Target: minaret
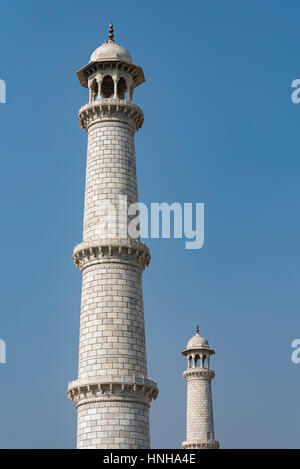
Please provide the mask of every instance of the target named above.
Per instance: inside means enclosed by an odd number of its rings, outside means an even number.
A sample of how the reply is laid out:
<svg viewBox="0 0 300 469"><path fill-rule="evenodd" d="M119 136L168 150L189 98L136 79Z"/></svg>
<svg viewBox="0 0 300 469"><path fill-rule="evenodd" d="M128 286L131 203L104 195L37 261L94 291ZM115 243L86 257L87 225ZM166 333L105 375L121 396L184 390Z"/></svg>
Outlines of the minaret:
<svg viewBox="0 0 300 469"><path fill-rule="evenodd" d="M187 357L187 370L183 372L183 376L187 382L187 405L186 440L182 444L182 449L219 449L219 443L215 439L214 433L213 412L211 381L216 374L210 368L210 356L216 353L210 348L206 339L199 335L199 325L196 329L197 333L189 341L186 349L181 353Z"/></svg>
<svg viewBox="0 0 300 469"><path fill-rule="evenodd" d="M147 378L147 370L142 287L142 274L145 267L150 261L149 249L137 238L128 236L127 208L138 201L136 174L134 135L142 126L144 118L141 108L132 102L134 89L145 81L143 69L133 64L129 52L115 42L113 28L110 23L109 39L93 52L89 63L78 72L79 83L89 89L89 103L81 108L78 116L80 125L88 134L83 236L83 242L74 248L73 260L82 272L82 292L80 326L78 379L69 383L67 396L75 401L78 413L77 448L128 449L150 448L149 416L150 401L158 395L157 383Z"/></svg>

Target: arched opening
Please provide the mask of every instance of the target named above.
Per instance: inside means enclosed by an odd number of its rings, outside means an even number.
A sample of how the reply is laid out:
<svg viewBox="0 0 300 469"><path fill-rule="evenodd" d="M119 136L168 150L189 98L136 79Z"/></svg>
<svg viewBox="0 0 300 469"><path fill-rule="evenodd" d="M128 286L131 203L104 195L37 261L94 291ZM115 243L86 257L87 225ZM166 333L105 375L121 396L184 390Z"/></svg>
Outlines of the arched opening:
<svg viewBox="0 0 300 469"><path fill-rule="evenodd" d="M92 101L95 101L96 98L98 93L98 84L96 80L97 79L94 79L91 85L91 95Z"/></svg>
<svg viewBox="0 0 300 469"><path fill-rule="evenodd" d="M205 368L206 366L206 355L203 356L202 366Z"/></svg>
<svg viewBox="0 0 300 469"><path fill-rule="evenodd" d="M193 361L192 356L190 356L188 361L188 365L190 369L193 365Z"/></svg>
<svg viewBox="0 0 300 469"><path fill-rule="evenodd" d="M126 80L125 81L124 77L121 77L118 82L117 85L117 94L119 99L125 99L126 97L126 93L127 89Z"/></svg>
<svg viewBox="0 0 300 469"><path fill-rule="evenodd" d="M194 361L195 368L196 367L200 367L200 363L201 361L199 355L196 355Z"/></svg>
<svg viewBox="0 0 300 469"><path fill-rule="evenodd" d="M108 76L105 76L102 82L101 91L101 96L104 98L110 98L114 93L114 83L112 78L110 75L106 75Z"/></svg>

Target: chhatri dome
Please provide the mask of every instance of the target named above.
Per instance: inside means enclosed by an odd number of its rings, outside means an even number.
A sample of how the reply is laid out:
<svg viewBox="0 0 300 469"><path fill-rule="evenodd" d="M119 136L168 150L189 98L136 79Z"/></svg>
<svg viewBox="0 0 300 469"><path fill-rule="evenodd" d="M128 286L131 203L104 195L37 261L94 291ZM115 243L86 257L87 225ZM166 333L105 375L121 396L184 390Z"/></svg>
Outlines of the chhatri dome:
<svg viewBox="0 0 300 469"><path fill-rule="evenodd" d="M105 67L105 64L114 63L117 68L126 68L133 77L133 86L134 88L142 84L145 80L144 74L142 68L133 64L132 58L129 52L123 47L114 41L114 31L112 21L110 24L108 39L92 53L89 63L79 70L77 73L81 86L88 87L88 77L93 71L95 67Z"/></svg>
<svg viewBox="0 0 300 469"><path fill-rule="evenodd" d="M132 60L130 55L128 51L123 47L116 43L112 42L106 42L101 46L96 49L91 56L90 62L95 62L108 61L119 60L127 63L132 65Z"/></svg>
<svg viewBox="0 0 300 469"><path fill-rule="evenodd" d="M118 44L114 42L114 34L113 25L111 21L109 29L109 40L106 40L105 43L96 49L91 56L90 62L94 62L109 61L120 60L129 64L132 64L132 59L128 51L123 47Z"/></svg>
<svg viewBox="0 0 300 469"><path fill-rule="evenodd" d="M199 325L197 325L196 328L196 335L195 335L188 341L187 346L187 350L194 349L205 348L209 348L209 344L207 340L199 334Z"/></svg>

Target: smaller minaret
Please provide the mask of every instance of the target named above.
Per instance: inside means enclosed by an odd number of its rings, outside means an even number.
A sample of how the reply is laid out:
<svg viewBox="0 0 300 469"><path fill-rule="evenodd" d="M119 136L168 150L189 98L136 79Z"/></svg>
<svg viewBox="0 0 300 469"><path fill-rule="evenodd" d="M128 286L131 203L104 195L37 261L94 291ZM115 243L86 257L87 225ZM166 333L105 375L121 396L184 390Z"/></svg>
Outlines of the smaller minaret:
<svg viewBox="0 0 300 469"><path fill-rule="evenodd" d="M210 368L210 356L216 353L210 348L207 340L199 334L199 327L197 324L196 333L189 341L186 350L182 351L183 355L187 356L187 370L183 372L183 376L187 382L187 409L186 440L182 444L182 449L219 449L219 442L215 440L214 432L213 413L212 395L211 388L211 381L216 374Z"/></svg>

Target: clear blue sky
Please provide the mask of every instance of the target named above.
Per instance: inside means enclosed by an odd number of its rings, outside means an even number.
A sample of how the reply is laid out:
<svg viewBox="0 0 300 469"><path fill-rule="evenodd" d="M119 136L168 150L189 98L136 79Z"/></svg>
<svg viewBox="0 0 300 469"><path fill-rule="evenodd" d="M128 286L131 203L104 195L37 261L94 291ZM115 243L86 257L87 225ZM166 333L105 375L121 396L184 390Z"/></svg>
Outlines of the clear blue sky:
<svg viewBox="0 0 300 469"><path fill-rule="evenodd" d="M81 241L86 149L86 136L77 123L77 111L88 99L86 89L80 87L75 72L88 62L91 52L106 39L109 20L114 20L116 41L130 50L135 63L143 67L147 81L135 92L135 100L144 110L146 123L135 139L140 200L147 204L154 202L205 202L205 246L197 252L184 250L184 240L148 240L153 255L151 265L144 275L144 295L149 375L159 382L160 396L151 409L152 447L177 448L185 437L185 383L181 376L186 363L180 353L199 321L200 331L217 351L211 363L217 375L213 384L216 435L223 448L300 447L300 413L299 400L300 366L291 363L291 340L300 337L299 297L299 169L300 106L291 102L291 81L300 77L300 4L296 1L151 1L34 1L1 2L0 77L7 82L7 104L0 104L1 136L0 143L1 161L0 182L2 219L1 242L1 298L0 337L7 342L7 365L0 365L0 445L4 448L73 448L76 440L76 413L74 404L67 400L66 390L68 381L76 378L80 305L80 273L72 264L72 247Z"/></svg>

